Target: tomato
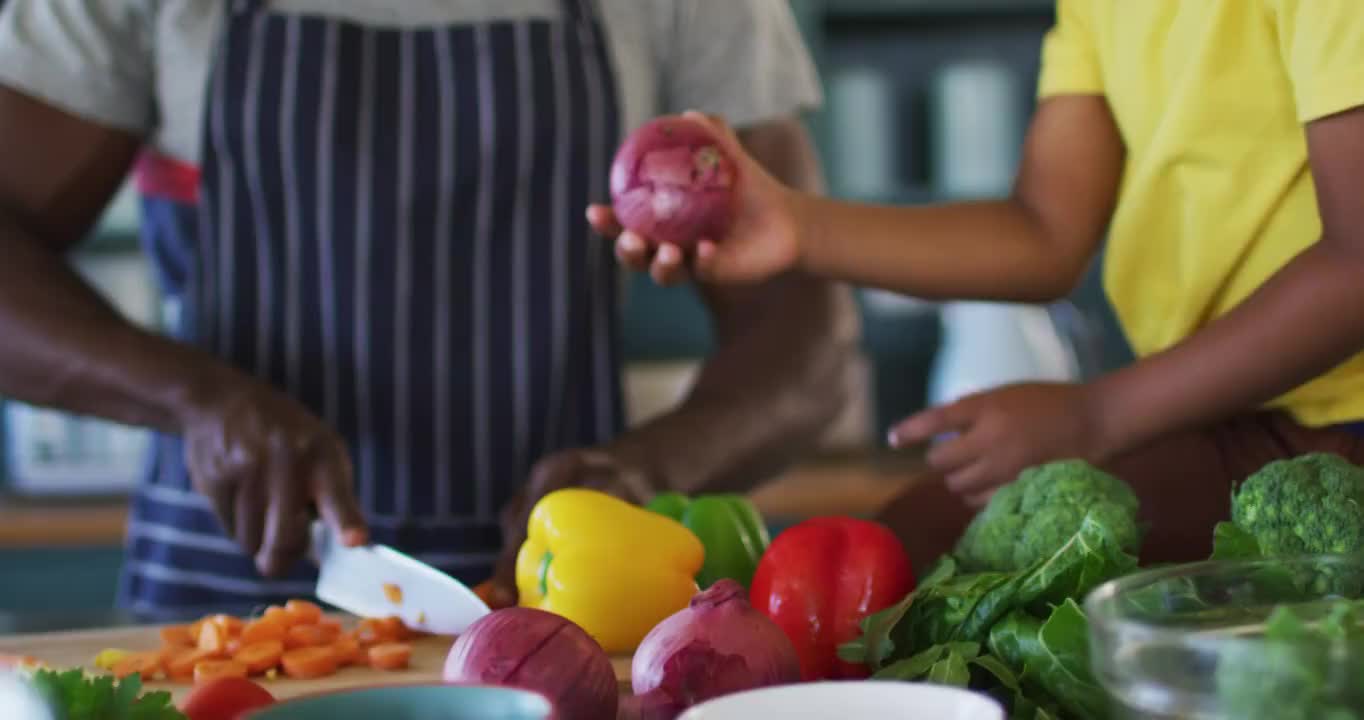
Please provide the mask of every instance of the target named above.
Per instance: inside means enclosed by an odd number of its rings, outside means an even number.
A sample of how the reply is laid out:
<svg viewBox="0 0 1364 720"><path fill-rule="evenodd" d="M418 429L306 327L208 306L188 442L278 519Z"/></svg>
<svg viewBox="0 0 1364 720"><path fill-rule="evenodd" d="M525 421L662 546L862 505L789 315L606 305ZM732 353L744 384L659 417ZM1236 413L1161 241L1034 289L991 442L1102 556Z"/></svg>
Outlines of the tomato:
<svg viewBox="0 0 1364 720"><path fill-rule="evenodd" d="M261 686L245 678L237 677L220 677L196 685L182 705L181 710L189 720L240 720L247 712L275 704L275 698Z"/></svg>

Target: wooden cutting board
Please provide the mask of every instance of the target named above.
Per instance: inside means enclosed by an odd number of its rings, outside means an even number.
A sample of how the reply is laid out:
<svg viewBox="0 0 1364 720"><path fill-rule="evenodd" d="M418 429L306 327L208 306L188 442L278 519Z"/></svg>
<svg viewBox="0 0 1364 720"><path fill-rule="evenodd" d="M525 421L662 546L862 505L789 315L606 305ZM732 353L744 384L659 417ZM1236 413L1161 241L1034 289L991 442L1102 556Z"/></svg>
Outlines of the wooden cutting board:
<svg viewBox="0 0 1364 720"><path fill-rule="evenodd" d="M130 651L155 650L160 646L159 627L146 626L103 630L0 636L0 654L31 656L55 668L83 667L95 671L93 662L99 651L110 648ZM281 699L322 692L389 684L419 684L440 682L443 666L453 639L427 636L414 642L410 668L402 671L384 671L358 667L346 668L331 676L314 680L296 680L281 676L273 681L258 679L272 694ZM613 665L623 693L629 691L630 657L613 657ZM169 690L178 702L190 691L189 684L148 683L148 689ZM354 619L341 618L349 626Z"/></svg>

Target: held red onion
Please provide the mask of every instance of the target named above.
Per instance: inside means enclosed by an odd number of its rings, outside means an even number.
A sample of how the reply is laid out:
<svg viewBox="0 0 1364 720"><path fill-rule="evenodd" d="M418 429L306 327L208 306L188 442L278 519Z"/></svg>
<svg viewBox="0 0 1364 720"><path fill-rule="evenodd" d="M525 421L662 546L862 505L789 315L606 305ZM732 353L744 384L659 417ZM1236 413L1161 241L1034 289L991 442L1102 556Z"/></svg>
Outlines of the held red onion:
<svg viewBox="0 0 1364 720"><path fill-rule="evenodd" d="M701 239L720 240L727 232L733 216L736 166L726 154L709 128L697 120L681 116L665 116L646 123L629 136L617 152L610 171L610 187L615 215L623 226L654 242L675 244L685 249L693 246Z"/></svg>
<svg viewBox="0 0 1364 720"><path fill-rule="evenodd" d="M727 694L772 685L797 682L800 678L800 663L794 647L778 625L750 605L744 587L726 578L693 597L689 606L660 623L642 640L632 662L632 685L636 697L628 701L630 710L646 720L669 720L692 705Z"/></svg>
<svg viewBox="0 0 1364 720"><path fill-rule="evenodd" d="M443 674L445 683L507 686L538 692L551 702L556 720L597 720L616 717L620 691L610 659L598 643L577 625L559 615L531 608L513 607L496 611L476 621L455 642L447 658Z"/></svg>

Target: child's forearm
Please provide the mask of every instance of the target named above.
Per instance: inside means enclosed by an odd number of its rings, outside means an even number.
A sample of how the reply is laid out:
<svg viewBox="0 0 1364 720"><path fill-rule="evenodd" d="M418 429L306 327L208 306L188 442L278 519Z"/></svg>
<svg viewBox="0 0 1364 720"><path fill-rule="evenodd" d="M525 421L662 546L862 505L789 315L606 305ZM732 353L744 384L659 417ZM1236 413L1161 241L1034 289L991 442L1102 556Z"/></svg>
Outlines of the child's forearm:
<svg viewBox="0 0 1364 720"><path fill-rule="evenodd" d="M798 199L804 221L803 269L814 275L931 299L970 299L1037 302L1051 301L1070 292L1086 267L1089 253L1073 252L1074 244L1061 241L1022 202L1011 200L918 207L885 207L850 203L809 195Z"/></svg>
<svg viewBox="0 0 1364 720"><path fill-rule="evenodd" d="M1030 127L1013 196L1006 200L925 207L873 207L800 194L793 202L801 230L801 262L813 274L934 299L964 298L1015 301L1047 301L1070 293L1093 257L1113 211L1124 158L1124 146L1103 97L1075 96L1044 100Z"/></svg>

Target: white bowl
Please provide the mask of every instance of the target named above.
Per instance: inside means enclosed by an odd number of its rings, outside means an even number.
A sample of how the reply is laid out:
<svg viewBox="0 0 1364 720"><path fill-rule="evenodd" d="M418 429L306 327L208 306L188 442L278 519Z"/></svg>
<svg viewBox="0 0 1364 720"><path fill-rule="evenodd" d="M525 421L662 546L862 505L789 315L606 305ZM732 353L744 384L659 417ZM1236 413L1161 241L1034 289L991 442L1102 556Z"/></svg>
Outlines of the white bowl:
<svg viewBox="0 0 1364 720"><path fill-rule="evenodd" d="M1004 709L988 696L947 686L887 681L834 681L771 687L729 695L697 705L683 714L678 720L752 720L756 718L781 718L788 720L1005 720Z"/></svg>

